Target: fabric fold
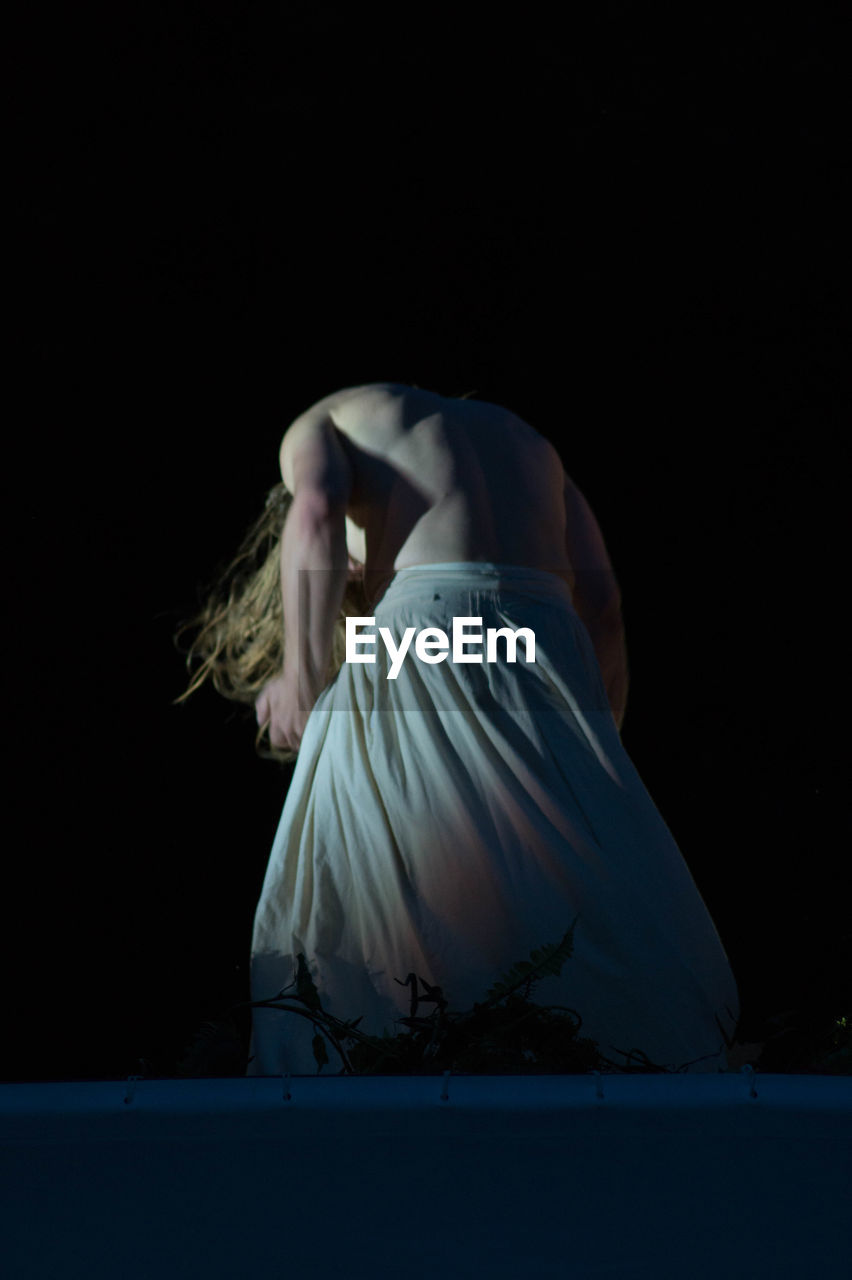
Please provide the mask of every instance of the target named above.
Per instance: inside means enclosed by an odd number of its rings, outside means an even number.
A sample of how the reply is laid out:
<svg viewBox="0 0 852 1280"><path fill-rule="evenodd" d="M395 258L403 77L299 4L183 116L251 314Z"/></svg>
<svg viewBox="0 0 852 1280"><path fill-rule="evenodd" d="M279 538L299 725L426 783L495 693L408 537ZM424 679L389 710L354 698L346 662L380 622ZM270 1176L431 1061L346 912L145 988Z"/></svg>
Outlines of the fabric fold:
<svg viewBox="0 0 852 1280"><path fill-rule="evenodd" d="M526 662L522 641L512 663L498 640L498 661L423 663L411 649L395 680L387 679L391 658L377 642L374 663L346 663L320 696L306 726L256 910L251 945L251 999L270 999L293 980L298 952L303 952L326 1010L372 1034L397 1033L409 1009L408 973L442 987L452 1011L468 1010L506 969L546 943L558 942L576 917L573 958L534 988L535 1003L569 1006L582 1014L582 1029L615 1064L635 1049L672 1070L726 1070L725 1042L733 1039L740 1012L737 984L715 925L680 850L621 743L588 633L573 608L569 586L557 575L518 566L461 562L398 570L375 609L376 627L388 627L398 644L406 627L439 628L450 635L455 617L482 617L482 629L530 627L535 634L535 663ZM255 1009L247 1075L316 1074L310 1022L290 1012ZM330 1047L328 1073L340 1069Z"/></svg>

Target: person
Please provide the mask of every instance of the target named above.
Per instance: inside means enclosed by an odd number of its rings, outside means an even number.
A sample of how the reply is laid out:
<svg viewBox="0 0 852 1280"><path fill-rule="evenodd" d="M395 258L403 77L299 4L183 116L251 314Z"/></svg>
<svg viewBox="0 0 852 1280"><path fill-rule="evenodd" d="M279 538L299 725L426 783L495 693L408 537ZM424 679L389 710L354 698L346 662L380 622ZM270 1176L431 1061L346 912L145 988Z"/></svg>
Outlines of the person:
<svg viewBox="0 0 852 1280"><path fill-rule="evenodd" d="M315 403L285 431L280 451L281 480L239 556L227 588L210 598L192 655L203 663L186 696L208 677L225 696L255 703L259 737L278 758L295 762L254 918L251 949L251 1001L269 1000L293 983L301 952L326 1011L370 1034L396 1034L410 1004L409 973L441 988L453 1011L469 1010L510 966L574 927L573 954L558 975L539 980L535 1002L575 1009L608 1062L624 1067L644 1061L675 1071L724 1071L740 1013L738 988L720 938L689 867L621 742L629 682L622 595L599 523L552 443L507 408L388 382L344 389ZM247 1075L316 1073L312 1023L282 1010L254 1007ZM263 564L249 568L264 546Z"/></svg>

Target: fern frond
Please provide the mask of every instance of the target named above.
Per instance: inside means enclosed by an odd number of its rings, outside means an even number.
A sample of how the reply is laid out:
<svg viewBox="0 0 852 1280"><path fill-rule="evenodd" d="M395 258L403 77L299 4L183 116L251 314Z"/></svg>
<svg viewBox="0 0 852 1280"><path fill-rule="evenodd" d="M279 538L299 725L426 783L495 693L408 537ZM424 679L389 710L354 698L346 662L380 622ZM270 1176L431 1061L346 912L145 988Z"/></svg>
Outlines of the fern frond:
<svg viewBox="0 0 852 1280"><path fill-rule="evenodd" d="M530 961L518 961L508 972L502 975L486 994L486 1000L477 1007L483 1008L498 1002L525 985L529 988L535 982L547 975L559 976L563 965L573 954L573 935L579 914L559 943L549 944L530 953Z"/></svg>

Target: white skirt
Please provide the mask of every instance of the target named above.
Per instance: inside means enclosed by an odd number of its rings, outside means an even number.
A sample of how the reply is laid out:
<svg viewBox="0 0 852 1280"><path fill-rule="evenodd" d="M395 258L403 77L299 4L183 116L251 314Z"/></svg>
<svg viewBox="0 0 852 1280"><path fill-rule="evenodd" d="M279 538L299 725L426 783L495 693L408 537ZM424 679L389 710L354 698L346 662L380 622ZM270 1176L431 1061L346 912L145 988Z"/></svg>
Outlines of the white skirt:
<svg viewBox="0 0 852 1280"><path fill-rule="evenodd" d="M375 610L375 663L348 662L319 696L306 726L255 915L251 953L251 999L271 999L294 979L297 954L303 953L325 1010L373 1035L405 1031L395 1020L409 1015L409 973L441 987L452 1011L468 1011L506 970L545 944L559 942L574 920L574 950L558 977L548 976L532 987L535 1004L569 1006L583 1018L579 1035L593 1038L609 1061L626 1066L632 1050L671 1070L723 1071L740 1014L738 989L722 942L682 854L621 743L587 631L574 610L568 585L554 574L515 566L464 561L398 570ZM496 662L427 664L410 651L394 681L387 678L391 661L377 628L389 627L398 645L405 628L439 627L451 637L455 617L481 617L481 629L530 627L535 635L535 663L527 663L522 639L512 664L501 639ZM254 1008L247 1075L316 1074L311 1022L295 1013ZM327 1044L329 1075L342 1069L335 1049Z"/></svg>

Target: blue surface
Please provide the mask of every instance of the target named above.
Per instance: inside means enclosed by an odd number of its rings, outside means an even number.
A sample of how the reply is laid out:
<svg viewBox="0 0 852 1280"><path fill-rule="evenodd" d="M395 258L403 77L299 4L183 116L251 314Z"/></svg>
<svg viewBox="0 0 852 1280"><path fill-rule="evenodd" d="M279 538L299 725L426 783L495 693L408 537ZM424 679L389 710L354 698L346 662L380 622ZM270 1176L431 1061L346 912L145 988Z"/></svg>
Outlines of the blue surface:
<svg viewBox="0 0 852 1280"><path fill-rule="evenodd" d="M839 1077L746 1074L481 1077L319 1077L95 1082L0 1085L0 1129L2 1133L4 1273L11 1276L133 1280L139 1277L364 1276L615 1277L828 1277L848 1275L852 1240L852 1079Z"/></svg>

